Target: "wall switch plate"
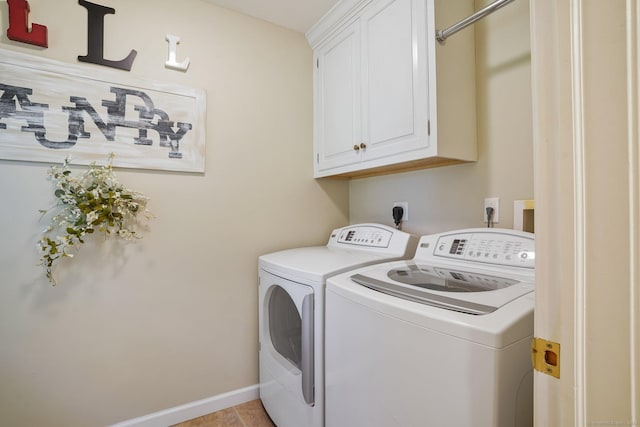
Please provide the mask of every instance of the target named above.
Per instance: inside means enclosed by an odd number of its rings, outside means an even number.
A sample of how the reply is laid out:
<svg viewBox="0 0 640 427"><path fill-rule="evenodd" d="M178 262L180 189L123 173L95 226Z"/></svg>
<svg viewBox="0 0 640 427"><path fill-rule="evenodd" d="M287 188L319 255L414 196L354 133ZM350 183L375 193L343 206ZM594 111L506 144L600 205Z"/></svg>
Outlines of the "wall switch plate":
<svg viewBox="0 0 640 427"><path fill-rule="evenodd" d="M493 223L499 223L499 200L498 196L493 198L485 198L484 201L483 218L483 222L488 223L487 212L487 208L492 206L493 210Z"/></svg>
<svg viewBox="0 0 640 427"><path fill-rule="evenodd" d="M403 214L402 221L408 221L408 202L394 202L392 206L392 208L398 206L402 207L403 209Z"/></svg>

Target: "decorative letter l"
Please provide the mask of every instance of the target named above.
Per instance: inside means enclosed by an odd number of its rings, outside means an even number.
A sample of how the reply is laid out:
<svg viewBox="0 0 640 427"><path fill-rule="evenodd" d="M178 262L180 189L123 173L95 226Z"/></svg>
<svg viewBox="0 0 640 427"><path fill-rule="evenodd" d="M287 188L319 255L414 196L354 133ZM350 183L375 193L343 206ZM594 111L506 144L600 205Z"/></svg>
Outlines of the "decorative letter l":
<svg viewBox="0 0 640 427"><path fill-rule="evenodd" d="M9 26L7 30L7 37L11 40L48 48L47 27L39 24L32 24L32 29L29 31L28 18L30 7L28 1L24 0L7 0L9 16Z"/></svg>
<svg viewBox="0 0 640 427"><path fill-rule="evenodd" d="M132 49L129 54L125 59L118 61L108 60L104 58L104 16L107 14L115 14L115 9L96 4L83 0L79 0L79 4L87 9L88 13L88 47L86 56L78 56L79 61L98 64L129 71L138 52Z"/></svg>
<svg viewBox="0 0 640 427"><path fill-rule="evenodd" d="M169 43L169 59L165 62L165 66L168 68L174 69L182 71L186 71L189 66L190 60L188 56L182 63L178 63L176 57L177 45L180 41L180 37L170 34L166 34L166 39Z"/></svg>

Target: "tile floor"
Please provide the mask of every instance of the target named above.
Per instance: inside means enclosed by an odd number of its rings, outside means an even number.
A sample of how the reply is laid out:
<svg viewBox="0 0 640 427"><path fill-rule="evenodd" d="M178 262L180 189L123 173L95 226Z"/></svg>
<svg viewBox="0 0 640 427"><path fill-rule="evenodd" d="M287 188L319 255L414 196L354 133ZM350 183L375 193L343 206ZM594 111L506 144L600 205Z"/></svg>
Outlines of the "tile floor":
<svg viewBox="0 0 640 427"><path fill-rule="evenodd" d="M260 400L255 400L245 403L181 423L172 427L275 427L275 425L270 419L263 407Z"/></svg>

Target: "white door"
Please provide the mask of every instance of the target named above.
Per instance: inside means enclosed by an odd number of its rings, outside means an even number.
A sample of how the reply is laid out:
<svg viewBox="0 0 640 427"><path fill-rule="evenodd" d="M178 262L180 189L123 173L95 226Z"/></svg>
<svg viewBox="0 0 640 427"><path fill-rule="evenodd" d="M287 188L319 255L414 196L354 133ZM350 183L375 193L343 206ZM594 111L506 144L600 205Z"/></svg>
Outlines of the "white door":
<svg viewBox="0 0 640 427"><path fill-rule="evenodd" d="M362 98L364 156L366 161L419 148L427 144L427 94L426 37L424 33L426 26L426 2L411 0L378 0L370 5L362 16L363 47L362 58Z"/></svg>
<svg viewBox="0 0 640 427"><path fill-rule="evenodd" d="M296 393L301 393L304 400L310 406L314 406L314 295L312 287L278 277L261 269L260 274L259 324L261 340L261 366L269 370L271 376L285 388L289 389Z"/></svg>
<svg viewBox="0 0 640 427"><path fill-rule="evenodd" d="M334 36L316 52L316 93L314 97L316 113L315 123L317 136L314 140L317 145L316 171L320 171L361 161L360 145L362 141L361 123L361 106L360 29L360 21L358 19Z"/></svg>
<svg viewBox="0 0 640 427"><path fill-rule="evenodd" d="M639 151L640 93L639 39L640 12L637 0L531 0L532 58L534 113L536 226L536 295L535 336L560 343L560 378L534 372L535 426L640 425L640 164Z"/></svg>

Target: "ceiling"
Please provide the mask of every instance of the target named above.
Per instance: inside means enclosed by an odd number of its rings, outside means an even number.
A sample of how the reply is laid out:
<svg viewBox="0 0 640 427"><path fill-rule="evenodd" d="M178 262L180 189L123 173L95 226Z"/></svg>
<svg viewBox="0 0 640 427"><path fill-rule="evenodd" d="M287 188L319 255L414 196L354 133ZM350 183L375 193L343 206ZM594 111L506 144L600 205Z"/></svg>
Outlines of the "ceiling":
<svg viewBox="0 0 640 427"><path fill-rule="evenodd" d="M270 22L296 31L304 33L326 13L339 0L223 0L204 0L210 3Z"/></svg>

